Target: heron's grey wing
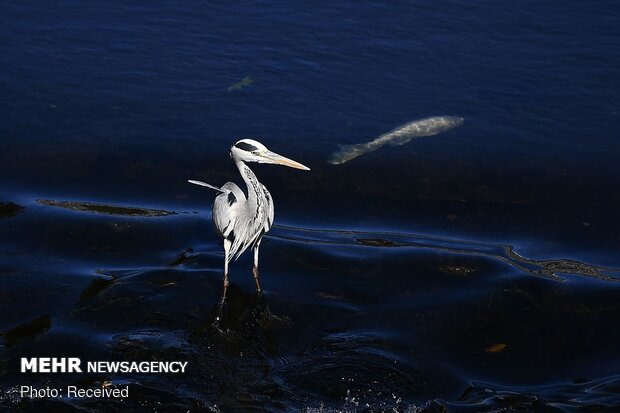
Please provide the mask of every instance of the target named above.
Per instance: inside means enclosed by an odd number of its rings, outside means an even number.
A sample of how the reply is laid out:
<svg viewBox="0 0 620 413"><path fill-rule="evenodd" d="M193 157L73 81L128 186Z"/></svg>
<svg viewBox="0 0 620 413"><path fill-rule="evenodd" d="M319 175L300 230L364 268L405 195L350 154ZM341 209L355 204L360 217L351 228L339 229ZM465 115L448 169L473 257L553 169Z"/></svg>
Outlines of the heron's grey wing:
<svg viewBox="0 0 620 413"><path fill-rule="evenodd" d="M242 190L234 183L229 182L221 188L227 192L217 196L214 202L212 215L214 226L222 235L226 239L232 243L229 252L229 261L234 256L236 260L260 235L264 223L255 219L254 211L249 209L246 197Z"/></svg>
<svg viewBox="0 0 620 413"><path fill-rule="evenodd" d="M265 186L263 184L263 189L266 200L267 208L266 206L267 212L267 219L264 227L265 231L265 233L269 231L273 224L274 220L274 213L275 213L273 200L270 193L269 192Z"/></svg>
<svg viewBox="0 0 620 413"><path fill-rule="evenodd" d="M231 254L235 256L235 260L246 250L250 247L256 244L257 240L261 238L265 231L265 226L266 216L263 215L264 219L258 219L253 209L248 208L246 203L240 210L238 215L234 223L234 233L230 234L229 239L232 239Z"/></svg>
<svg viewBox="0 0 620 413"><path fill-rule="evenodd" d="M234 211L237 213L234 225L234 239L232 242L231 250L236 260L247 248L255 248L262 237L272 226L274 214L273 203L271 196L264 186L260 184L263 189L263 193L257 195L262 197L264 207L261 214L259 210L252 207L246 202L241 206L239 211Z"/></svg>
<svg viewBox="0 0 620 413"><path fill-rule="evenodd" d="M242 207L245 203L246 198L244 193L236 184L229 182L221 187L222 193L215 198L212 210L212 217L213 225L224 238L229 238L233 232L237 221L238 221Z"/></svg>

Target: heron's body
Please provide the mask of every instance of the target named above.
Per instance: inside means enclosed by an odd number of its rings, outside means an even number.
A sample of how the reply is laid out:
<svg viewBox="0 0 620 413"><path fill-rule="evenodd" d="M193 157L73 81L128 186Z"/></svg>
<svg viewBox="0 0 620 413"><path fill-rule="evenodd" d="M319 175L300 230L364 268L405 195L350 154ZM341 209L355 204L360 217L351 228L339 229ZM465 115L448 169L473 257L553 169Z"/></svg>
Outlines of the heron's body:
<svg viewBox="0 0 620 413"><path fill-rule="evenodd" d="M221 189L225 191L215 198L212 211L212 218L214 226L224 239L230 241L229 261L234 257L238 257L249 247L256 248L260 243L262 236L269 231L273 223L274 208L271 196L264 185L259 182L256 176L244 162L238 161L237 166L247 186L247 195L233 182L226 183Z"/></svg>
<svg viewBox="0 0 620 413"><path fill-rule="evenodd" d="M245 193L239 186L232 182L228 182L220 188L198 181L190 180L189 182L214 189L221 193L214 200L212 212L212 220L215 228L222 236L225 256L224 271L224 291L221 303L225 300L228 283L228 265L233 258L237 258L250 247L254 253L254 260L253 273L256 283L257 291L261 291L258 273L258 255L262 236L272 228L274 217L274 205L271 195L267 189L258 179L245 162L271 163L284 165L299 169L310 169L303 165L269 151L263 145L256 141L244 138L231 147L230 155L237 167L246 186Z"/></svg>

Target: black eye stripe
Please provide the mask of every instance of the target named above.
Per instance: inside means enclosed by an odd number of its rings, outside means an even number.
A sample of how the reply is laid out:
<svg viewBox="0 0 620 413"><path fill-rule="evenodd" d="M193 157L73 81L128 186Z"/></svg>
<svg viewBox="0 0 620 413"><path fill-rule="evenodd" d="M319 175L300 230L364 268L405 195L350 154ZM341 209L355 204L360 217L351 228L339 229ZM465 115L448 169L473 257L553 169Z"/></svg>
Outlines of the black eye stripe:
<svg viewBox="0 0 620 413"><path fill-rule="evenodd" d="M245 142L239 142L235 144L235 147L240 148L238 149L244 150L249 152L258 151L258 148L252 145Z"/></svg>

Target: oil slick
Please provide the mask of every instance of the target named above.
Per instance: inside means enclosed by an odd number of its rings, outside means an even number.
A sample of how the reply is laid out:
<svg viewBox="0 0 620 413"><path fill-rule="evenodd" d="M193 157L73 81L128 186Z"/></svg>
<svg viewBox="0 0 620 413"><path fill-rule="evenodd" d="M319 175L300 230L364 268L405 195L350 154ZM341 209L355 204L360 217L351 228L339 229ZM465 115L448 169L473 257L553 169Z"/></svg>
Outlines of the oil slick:
<svg viewBox="0 0 620 413"><path fill-rule="evenodd" d="M232 85L227 88L228 92L231 92L239 90L252 84L253 80L248 76L247 76L240 81Z"/></svg>
<svg viewBox="0 0 620 413"><path fill-rule="evenodd" d="M422 119L407 123L387 133L381 135L372 141L363 144L339 145L339 151L333 152L328 161L331 164L342 164L367 153L374 151L387 144L395 146L404 145L414 138L428 136L432 136L459 126L463 124L464 119L460 117L450 116L436 116Z"/></svg>

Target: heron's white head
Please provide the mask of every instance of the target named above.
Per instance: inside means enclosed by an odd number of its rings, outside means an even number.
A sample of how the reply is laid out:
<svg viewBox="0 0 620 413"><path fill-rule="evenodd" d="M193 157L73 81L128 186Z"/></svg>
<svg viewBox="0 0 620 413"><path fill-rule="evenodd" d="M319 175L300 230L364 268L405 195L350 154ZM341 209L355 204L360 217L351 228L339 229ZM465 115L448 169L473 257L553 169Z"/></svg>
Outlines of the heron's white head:
<svg viewBox="0 0 620 413"><path fill-rule="evenodd" d="M277 164L299 169L306 170L311 170L302 164L270 151L261 143L252 139L241 139L232 146L230 151L230 155L233 160L238 161Z"/></svg>

